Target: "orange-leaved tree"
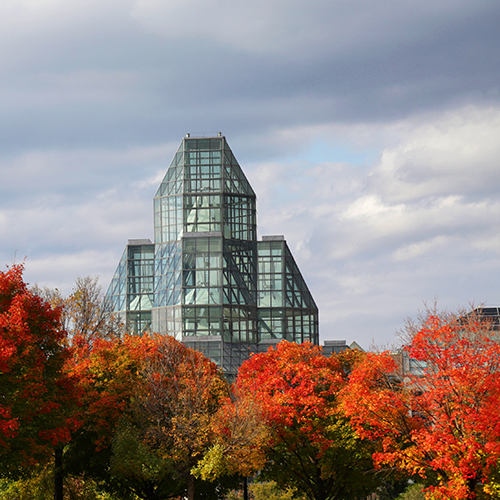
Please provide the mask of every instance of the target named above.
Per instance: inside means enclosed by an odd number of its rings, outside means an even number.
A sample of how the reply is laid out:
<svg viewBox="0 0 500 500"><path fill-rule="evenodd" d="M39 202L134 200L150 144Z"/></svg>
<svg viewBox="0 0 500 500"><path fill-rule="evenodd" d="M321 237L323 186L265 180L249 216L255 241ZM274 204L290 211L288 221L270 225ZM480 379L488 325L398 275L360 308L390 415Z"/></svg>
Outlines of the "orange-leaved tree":
<svg viewBox="0 0 500 500"><path fill-rule="evenodd" d="M227 384L218 367L200 353L188 348L170 336L145 334L102 338L90 337L74 338L75 352L73 369L78 375L84 390L82 413L83 425L75 435L67 456L68 470L75 475L82 472L99 480L110 491L120 494L132 493L140 498L148 500L181 495L186 489L191 500L194 494L194 478L191 471L211 443L211 424L223 398L228 394Z"/></svg>
<svg viewBox="0 0 500 500"><path fill-rule="evenodd" d="M500 414L498 410L500 399L500 345L497 332L492 329L491 324L474 315L465 316L430 314L417 327L413 326L411 342L406 348L408 356L420 363L421 372L407 375L397 383L396 368L388 354L370 355L354 369L344 397L344 407L355 423L360 434L371 439L379 437L383 449L374 456L378 464L396 467L421 477L429 482L429 494L432 498L451 499L473 499L479 495L488 496L493 487L492 476L497 470L500 459Z"/></svg>
<svg viewBox="0 0 500 500"><path fill-rule="evenodd" d="M233 394L223 399L222 404L212 420L213 443L193 470L194 474L206 481L213 481L225 476L237 476L245 478L258 473L263 467L267 460L266 450L270 437L270 432L263 416L263 409L260 401L252 395L242 391L237 387L233 387Z"/></svg>
<svg viewBox="0 0 500 500"><path fill-rule="evenodd" d="M79 399L79 390L74 376L66 372L65 364L71 354L66 342L67 333L61 326L61 307L54 307L31 291L23 280L23 265L15 265L0 274L0 462L3 474L12 473L49 461L52 457L54 448L69 441L71 433L80 425L74 411Z"/></svg>
<svg viewBox="0 0 500 500"><path fill-rule="evenodd" d="M71 457L77 448L81 453L85 448L80 441L81 436L88 427L88 410L93 406L88 404L90 396L88 390L91 386L89 379L90 372L88 368L95 365L101 351L115 349L117 357L119 348L122 354L127 354L127 347L118 341L119 337L124 335L124 327L113 314L104 298L97 278L86 277L77 279L72 294L66 298L56 289L33 287L29 289L60 312L59 320L63 329L67 332L66 344L72 355L67 361L65 369L78 381L78 388L81 395L85 392L84 401L80 408L74 408L74 418L85 424L84 428L74 434L69 443L61 443L54 448L55 466L54 470L55 498L63 498L63 485L70 482L69 472L77 473L71 461ZM88 454L93 463L97 457L102 458L100 454ZM80 457L76 462L82 465L87 462ZM87 445L91 440L85 438L83 444ZM116 342L102 342L104 338ZM94 342L97 342L96 349L92 349ZM96 469L106 470L105 466ZM132 380L128 386L133 387Z"/></svg>
<svg viewBox="0 0 500 500"><path fill-rule="evenodd" d="M158 337L159 343L155 354L144 367L145 391L137 401L135 408L135 420L142 428L145 443L161 457L174 465L176 472L187 482L187 496L189 500L194 498L195 479L192 470L212 444L212 421L229 389L226 381L217 365L200 353L187 347L170 336Z"/></svg>
<svg viewBox="0 0 500 500"><path fill-rule="evenodd" d="M71 442L65 453L66 471L75 476L82 474L98 479L104 484L112 484L114 480L109 476L113 439L123 418L131 412L137 394L141 393L144 382L143 368L148 358L154 355L157 345L156 337L147 335L141 336L125 335L120 337L75 336L73 340L73 356L71 360L71 371L78 378L82 392L82 406L80 411L81 427L73 434Z"/></svg>
<svg viewBox="0 0 500 500"><path fill-rule="evenodd" d="M365 494L375 486L370 446L359 439L338 404L338 395L347 382L348 373L364 355L357 351L348 351L329 357L324 356L320 347L308 343L300 345L283 341L275 347L270 347L266 353L256 354L242 365L237 378L237 396L259 402L264 420L268 427L270 435L268 442L264 443L267 461L263 471L263 477L274 480L282 487L292 486L311 500L332 500Z"/></svg>

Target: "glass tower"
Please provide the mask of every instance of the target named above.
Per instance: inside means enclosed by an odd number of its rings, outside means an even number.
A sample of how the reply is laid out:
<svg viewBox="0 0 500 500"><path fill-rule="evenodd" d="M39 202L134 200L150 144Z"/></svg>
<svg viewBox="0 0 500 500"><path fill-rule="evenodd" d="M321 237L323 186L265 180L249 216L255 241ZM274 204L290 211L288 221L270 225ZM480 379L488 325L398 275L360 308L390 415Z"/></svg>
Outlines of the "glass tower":
<svg viewBox="0 0 500 500"><path fill-rule="evenodd" d="M283 339L296 342L310 341L318 344L318 310L283 236L268 236L257 242L256 209L256 196L223 136L204 138L192 138L188 135L181 143L154 198L154 244L147 240L130 240L107 292L107 296L116 312L121 314L131 330L139 333L147 329L172 336L207 355L229 375L234 375L244 359L251 353L264 350Z"/></svg>

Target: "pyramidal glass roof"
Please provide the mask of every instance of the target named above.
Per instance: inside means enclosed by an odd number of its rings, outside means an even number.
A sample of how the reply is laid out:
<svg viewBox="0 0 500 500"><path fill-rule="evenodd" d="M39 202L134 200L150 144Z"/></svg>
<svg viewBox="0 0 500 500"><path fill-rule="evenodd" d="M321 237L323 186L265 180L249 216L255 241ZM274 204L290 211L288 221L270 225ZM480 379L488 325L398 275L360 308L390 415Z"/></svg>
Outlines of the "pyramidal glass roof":
<svg viewBox="0 0 500 500"><path fill-rule="evenodd" d="M207 138L195 138L187 137L183 139L156 193L155 198L191 192L192 188L186 188L185 181L197 175L201 178L210 179L220 179L221 183L211 184L205 191L255 196L255 193L223 136Z"/></svg>

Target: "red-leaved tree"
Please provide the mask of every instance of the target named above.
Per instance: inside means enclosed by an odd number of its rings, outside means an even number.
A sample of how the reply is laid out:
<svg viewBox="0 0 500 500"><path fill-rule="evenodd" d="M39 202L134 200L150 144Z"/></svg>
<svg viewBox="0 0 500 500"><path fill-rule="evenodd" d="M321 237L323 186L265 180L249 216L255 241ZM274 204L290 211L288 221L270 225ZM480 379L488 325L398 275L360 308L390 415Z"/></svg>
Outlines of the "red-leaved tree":
<svg viewBox="0 0 500 500"><path fill-rule="evenodd" d="M338 395L347 382L349 372L362 358L363 354L357 351L349 351L329 357L324 356L320 347L307 343L301 345L284 341L264 353L256 354L243 364L238 373L236 396L260 405L263 420L268 427L269 435L262 444L267 459L264 468L264 477L277 481L281 487L294 487L309 498L316 500L333 500L367 494L374 486L373 468L370 445L361 441L356 435L348 419L339 406Z"/></svg>
<svg viewBox="0 0 500 500"><path fill-rule="evenodd" d="M66 372L64 366L70 355L66 342L66 333L60 322L61 308L53 306L29 290L23 279L23 265L15 265L0 274L0 462L3 473L12 473L51 459L56 446L69 441L71 433L80 424L73 411L78 401L78 388L74 378Z"/></svg>
<svg viewBox="0 0 500 500"><path fill-rule="evenodd" d="M413 336L406 350L409 357L419 362L423 369L421 373L408 374L398 380L396 366L388 354L370 355L354 369L344 395L344 408L355 424L360 435L370 439L379 439L382 449L374 456L378 464L399 468L419 476L430 484L429 493L433 498L452 499L474 499L479 494L488 495L493 489L492 475L496 472L500 458L500 414L498 410L500 399L500 342L490 324L475 316L464 317L429 314L417 328L412 328Z"/></svg>

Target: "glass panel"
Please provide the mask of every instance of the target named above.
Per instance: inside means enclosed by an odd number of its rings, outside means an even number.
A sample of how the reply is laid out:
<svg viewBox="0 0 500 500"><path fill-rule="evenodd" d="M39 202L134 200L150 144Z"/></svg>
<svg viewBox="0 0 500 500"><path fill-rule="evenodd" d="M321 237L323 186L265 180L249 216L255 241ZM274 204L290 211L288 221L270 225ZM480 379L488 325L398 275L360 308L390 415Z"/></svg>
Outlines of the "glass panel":
<svg viewBox="0 0 500 500"><path fill-rule="evenodd" d="M184 271L183 274L184 279L183 280L183 285L186 286L194 286L195 284L195 275L194 271Z"/></svg>
<svg viewBox="0 0 500 500"><path fill-rule="evenodd" d="M209 285L209 271L199 270L197 270L196 275L196 286L201 286L205 287Z"/></svg>
<svg viewBox="0 0 500 500"><path fill-rule="evenodd" d="M195 245L196 241L195 238L185 238L183 241L184 251L187 252L194 252L195 250Z"/></svg>
<svg viewBox="0 0 500 500"><path fill-rule="evenodd" d="M218 270L214 271L210 271L210 286L212 287L217 286L221 286L221 272Z"/></svg>
<svg viewBox="0 0 500 500"><path fill-rule="evenodd" d="M197 304L208 304L208 289L206 288L198 288L197 291L196 295L196 299L195 299Z"/></svg>
<svg viewBox="0 0 500 500"><path fill-rule="evenodd" d="M209 291L209 302L212 304L217 304L221 303L221 289L219 288L210 288Z"/></svg>
<svg viewBox="0 0 500 500"><path fill-rule="evenodd" d="M183 294L184 292L184 304L195 304L196 296L196 289L194 288L191 289L187 288L189 289L184 289Z"/></svg>
<svg viewBox="0 0 500 500"><path fill-rule="evenodd" d="M209 266L209 258L207 254L203 254L199 255L197 253L196 258L196 267L197 269L208 268Z"/></svg>
<svg viewBox="0 0 500 500"><path fill-rule="evenodd" d="M196 244L196 248L197 252L208 252L209 239L207 238L196 238L197 243Z"/></svg>
<svg viewBox="0 0 500 500"><path fill-rule="evenodd" d="M184 257L184 269L194 269L195 267L196 262L195 258L195 254L185 254Z"/></svg>
<svg viewBox="0 0 500 500"><path fill-rule="evenodd" d="M210 268L220 268L221 266L221 256L220 254L218 255L211 254L210 257Z"/></svg>

